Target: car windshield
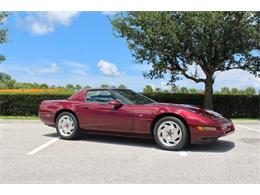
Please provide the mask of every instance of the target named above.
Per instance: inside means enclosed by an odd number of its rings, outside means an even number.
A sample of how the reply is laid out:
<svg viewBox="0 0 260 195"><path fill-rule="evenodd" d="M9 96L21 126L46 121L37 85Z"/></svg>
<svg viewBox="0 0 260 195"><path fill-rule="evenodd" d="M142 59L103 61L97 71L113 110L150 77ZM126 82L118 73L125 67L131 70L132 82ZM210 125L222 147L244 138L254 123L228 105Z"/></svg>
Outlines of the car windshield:
<svg viewBox="0 0 260 195"><path fill-rule="evenodd" d="M121 103L132 104L146 104L155 103L155 101L143 95L142 95L130 90L115 90L114 93L117 98L121 101L123 102Z"/></svg>

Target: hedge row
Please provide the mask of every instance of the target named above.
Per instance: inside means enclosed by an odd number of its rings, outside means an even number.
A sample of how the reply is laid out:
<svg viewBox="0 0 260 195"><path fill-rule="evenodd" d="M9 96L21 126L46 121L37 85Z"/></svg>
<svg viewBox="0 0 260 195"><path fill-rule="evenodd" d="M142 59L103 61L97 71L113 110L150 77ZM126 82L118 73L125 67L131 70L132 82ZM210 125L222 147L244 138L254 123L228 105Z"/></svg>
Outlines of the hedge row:
<svg viewBox="0 0 260 195"><path fill-rule="evenodd" d="M30 116L34 115L34 116L38 115L38 109L40 104L43 100L47 100L64 99L68 98L71 95L65 94L67 95L57 94L0 94L0 115L9 116Z"/></svg>
<svg viewBox="0 0 260 195"><path fill-rule="evenodd" d="M70 96L67 94L5 94L0 94L0 115L9 116L7 115L18 116L26 116L37 115L39 105L41 101L51 99L65 99ZM214 110L229 118L260 118L260 96L231 95L214 95ZM189 104L201 106L203 105L203 94L173 94L159 93L157 94L145 94L149 97L159 102L164 102L182 104Z"/></svg>
<svg viewBox="0 0 260 195"><path fill-rule="evenodd" d="M214 95L213 100L214 103L213 110L220 113L224 116L228 118L260 118L260 96L258 95L253 96L239 95ZM160 102L164 102L182 104L188 104L200 106L203 106L203 102L204 96L203 94L166 94L160 93L162 94L155 94L147 95L151 98L155 100Z"/></svg>

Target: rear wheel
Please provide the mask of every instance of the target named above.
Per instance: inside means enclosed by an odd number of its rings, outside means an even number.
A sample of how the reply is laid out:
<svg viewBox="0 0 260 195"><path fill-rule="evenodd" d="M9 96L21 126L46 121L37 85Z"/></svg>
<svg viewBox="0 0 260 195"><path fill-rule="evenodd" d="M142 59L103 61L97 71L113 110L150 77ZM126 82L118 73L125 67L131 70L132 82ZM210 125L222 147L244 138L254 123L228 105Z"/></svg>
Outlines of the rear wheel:
<svg viewBox="0 0 260 195"><path fill-rule="evenodd" d="M186 126L182 121L175 117L169 116L161 118L157 121L154 127L153 132L154 138L158 146L166 150L181 150L188 142L188 130Z"/></svg>
<svg viewBox="0 0 260 195"><path fill-rule="evenodd" d="M69 139L69 140L78 138L81 132L80 131L77 119L76 118L72 113L68 112L63 112L57 117L56 124L56 129L59 136L63 139Z"/></svg>

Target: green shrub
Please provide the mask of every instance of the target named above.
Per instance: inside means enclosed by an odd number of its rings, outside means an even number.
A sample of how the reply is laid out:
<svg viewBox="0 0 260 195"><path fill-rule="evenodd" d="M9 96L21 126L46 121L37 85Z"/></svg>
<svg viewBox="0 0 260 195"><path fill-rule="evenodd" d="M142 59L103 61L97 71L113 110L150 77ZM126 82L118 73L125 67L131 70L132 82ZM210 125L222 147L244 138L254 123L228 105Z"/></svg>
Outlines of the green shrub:
<svg viewBox="0 0 260 195"><path fill-rule="evenodd" d="M44 100L60 99L64 99L68 98L71 94L0 94L0 115L4 115L6 116L10 115L15 116L27 116L38 115L38 110L40 103Z"/></svg>
<svg viewBox="0 0 260 195"><path fill-rule="evenodd" d="M260 118L260 96L258 95L251 96L241 95L214 95L213 98L214 105L213 110L220 113L224 116L230 118ZM144 94L147 96L159 102L164 102L182 104L188 104L200 106L203 106L203 102L204 96L203 94L174 94L160 93L154 94L156 93L152 94Z"/></svg>
<svg viewBox="0 0 260 195"><path fill-rule="evenodd" d="M21 93L19 94L0 94L0 115L9 116L30 116L38 114L38 109L40 104L43 100L56 99L65 99L69 97L72 93L60 94L25 94ZM229 118L260 118L260 96L232 95L214 95L214 110ZM157 93L152 94L147 94L145 95L159 102L164 102L182 104L188 104L202 106L203 102L204 95L200 94L179 94Z"/></svg>

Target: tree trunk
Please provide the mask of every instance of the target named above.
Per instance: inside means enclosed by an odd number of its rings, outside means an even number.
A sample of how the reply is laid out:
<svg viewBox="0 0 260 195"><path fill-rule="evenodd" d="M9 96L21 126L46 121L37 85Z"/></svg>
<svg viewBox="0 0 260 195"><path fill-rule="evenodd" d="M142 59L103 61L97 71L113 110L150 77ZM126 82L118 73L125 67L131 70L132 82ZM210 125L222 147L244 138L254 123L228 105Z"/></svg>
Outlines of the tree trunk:
<svg viewBox="0 0 260 195"><path fill-rule="evenodd" d="M205 81L205 90L204 103L204 107L208 109L212 109L213 107L213 85L214 81L212 77L213 76L208 76Z"/></svg>

